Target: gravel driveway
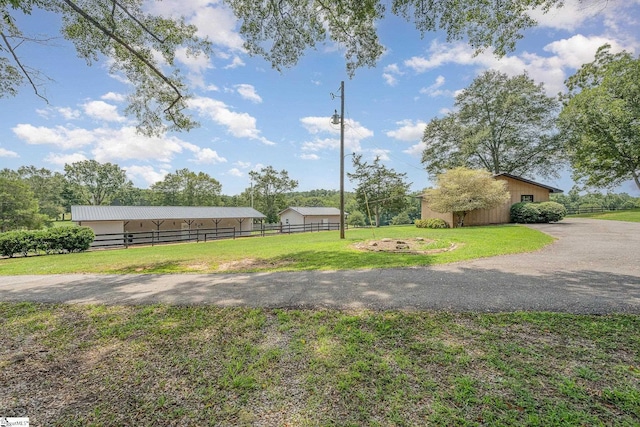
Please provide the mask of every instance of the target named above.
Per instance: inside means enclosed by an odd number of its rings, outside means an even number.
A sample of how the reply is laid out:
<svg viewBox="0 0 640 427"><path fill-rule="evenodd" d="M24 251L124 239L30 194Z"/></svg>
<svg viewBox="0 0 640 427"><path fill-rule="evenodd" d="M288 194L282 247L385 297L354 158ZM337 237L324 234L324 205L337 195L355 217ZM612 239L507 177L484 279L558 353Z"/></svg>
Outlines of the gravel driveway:
<svg viewBox="0 0 640 427"><path fill-rule="evenodd" d="M556 242L537 252L496 257L430 267L370 270L235 274L186 275L66 275L44 276L0 276L0 300L79 303L132 304L164 303L173 304L211 304L221 306L288 307L310 307L437 310L493 312L524 310L601 314L610 313L640 313L640 223L571 218L558 223L531 226L557 238Z"/></svg>

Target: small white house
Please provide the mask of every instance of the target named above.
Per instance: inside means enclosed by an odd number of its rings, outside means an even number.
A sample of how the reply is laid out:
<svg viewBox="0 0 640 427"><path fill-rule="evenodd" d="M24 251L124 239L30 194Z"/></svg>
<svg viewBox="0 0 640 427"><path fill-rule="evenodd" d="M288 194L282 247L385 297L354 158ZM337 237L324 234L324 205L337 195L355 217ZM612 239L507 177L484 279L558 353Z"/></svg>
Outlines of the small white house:
<svg viewBox="0 0 640 427"><path fill-rule="evenodd" d="M338 208L330 207L288 207L279 213L280 220L283 225L297 225L320 224L338 224L340 221L340 211Z"/></svg>

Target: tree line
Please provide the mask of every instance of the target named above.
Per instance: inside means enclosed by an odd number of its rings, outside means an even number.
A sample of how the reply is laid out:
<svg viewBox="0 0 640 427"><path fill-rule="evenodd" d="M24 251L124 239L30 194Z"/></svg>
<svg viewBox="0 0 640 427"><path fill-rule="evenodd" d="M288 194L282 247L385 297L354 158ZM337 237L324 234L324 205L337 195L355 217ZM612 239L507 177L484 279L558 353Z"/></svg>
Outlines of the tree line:
<svg viewBox="0 0 640 427"><path fill-rule="evenodd" d="M222 186L216 179L203 172L195 172L185 168L167 174L164 178L145 189L135 187L126 175L126 171L117 164L86 160L64 165L64 173L33 166L22 166L16 170L6 169L0 170L0 232L15 229L38 229L68 215L72 205L182 206L250 206L266 215L269 223L279 222L278 213L289 206L316 207L339 207L339 190L327 190L295 191L299 182L291 178L286 170L277 170L271 166L250 172L251 184L241 194L231 196L222 194ZM410 223L419 216L419 203L414 195L409 194L409 185L404 174L399 174L381 164L377 157L373 163L362 162L360 155L354 161L356 172L349 175L357 185L356 192L345 192L345 211L349 214L348 223L355 226L371 224Z"/></svg>

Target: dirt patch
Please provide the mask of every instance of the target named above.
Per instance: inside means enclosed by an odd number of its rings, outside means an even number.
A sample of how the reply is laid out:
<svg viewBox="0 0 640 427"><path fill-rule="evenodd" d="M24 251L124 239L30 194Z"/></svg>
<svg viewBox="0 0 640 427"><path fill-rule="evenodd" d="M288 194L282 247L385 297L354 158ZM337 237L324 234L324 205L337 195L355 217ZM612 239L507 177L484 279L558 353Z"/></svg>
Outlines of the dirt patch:
<svg viewBox="0 0 640 427"><path fill-rule="evenodd" d="M247 259L237 260L219 264L217 271L244 271L268 269L283 267L292 264L294 261L284 260L272 261L259 259L245 258Z"/></svg>
<svg viewBox="0 0 640 427"><path fill-rule="evenodd" d="M363 242L356 243L354 246L357 250L379 252L400 253L423 254L430 254L444 252L453 250L457 248L454 243L444 244L435 240L421 238L405 239L400 239L385 238L378 240L370 240Z"/></svg>

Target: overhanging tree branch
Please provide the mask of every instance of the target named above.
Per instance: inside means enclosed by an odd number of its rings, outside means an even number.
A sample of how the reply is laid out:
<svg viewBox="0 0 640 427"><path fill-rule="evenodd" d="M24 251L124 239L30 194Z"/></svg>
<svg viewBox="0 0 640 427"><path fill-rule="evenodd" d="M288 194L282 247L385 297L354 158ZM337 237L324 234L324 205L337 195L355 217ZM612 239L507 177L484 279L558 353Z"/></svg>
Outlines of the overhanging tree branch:
<svg viewBox="0 0 640 427"><path fill-rule="evenodd" d="M31 75L21 61L17 55L13 47L9 41L5 34L0 32L0 36L2 39L7 49L11 54L14 60L22 72L29 82L33 89L36 96L37 96L44 100L47 104L49 103L48 99L39 93L37 86L31 77Z"/></svg>
<svg viewBox="0 0 640 427"><path fill-rule="evenodd" d="M70 8L92 24L105 35L125 49L140 61L160 79L165 83L176 93L176 97L164 111L172 120L175 124L177 122L171 110L178 102L182 99L183 95L173 82L142 54L131 46L127 42L111 31L91 16L71 0L63 0Z"/></svg>

